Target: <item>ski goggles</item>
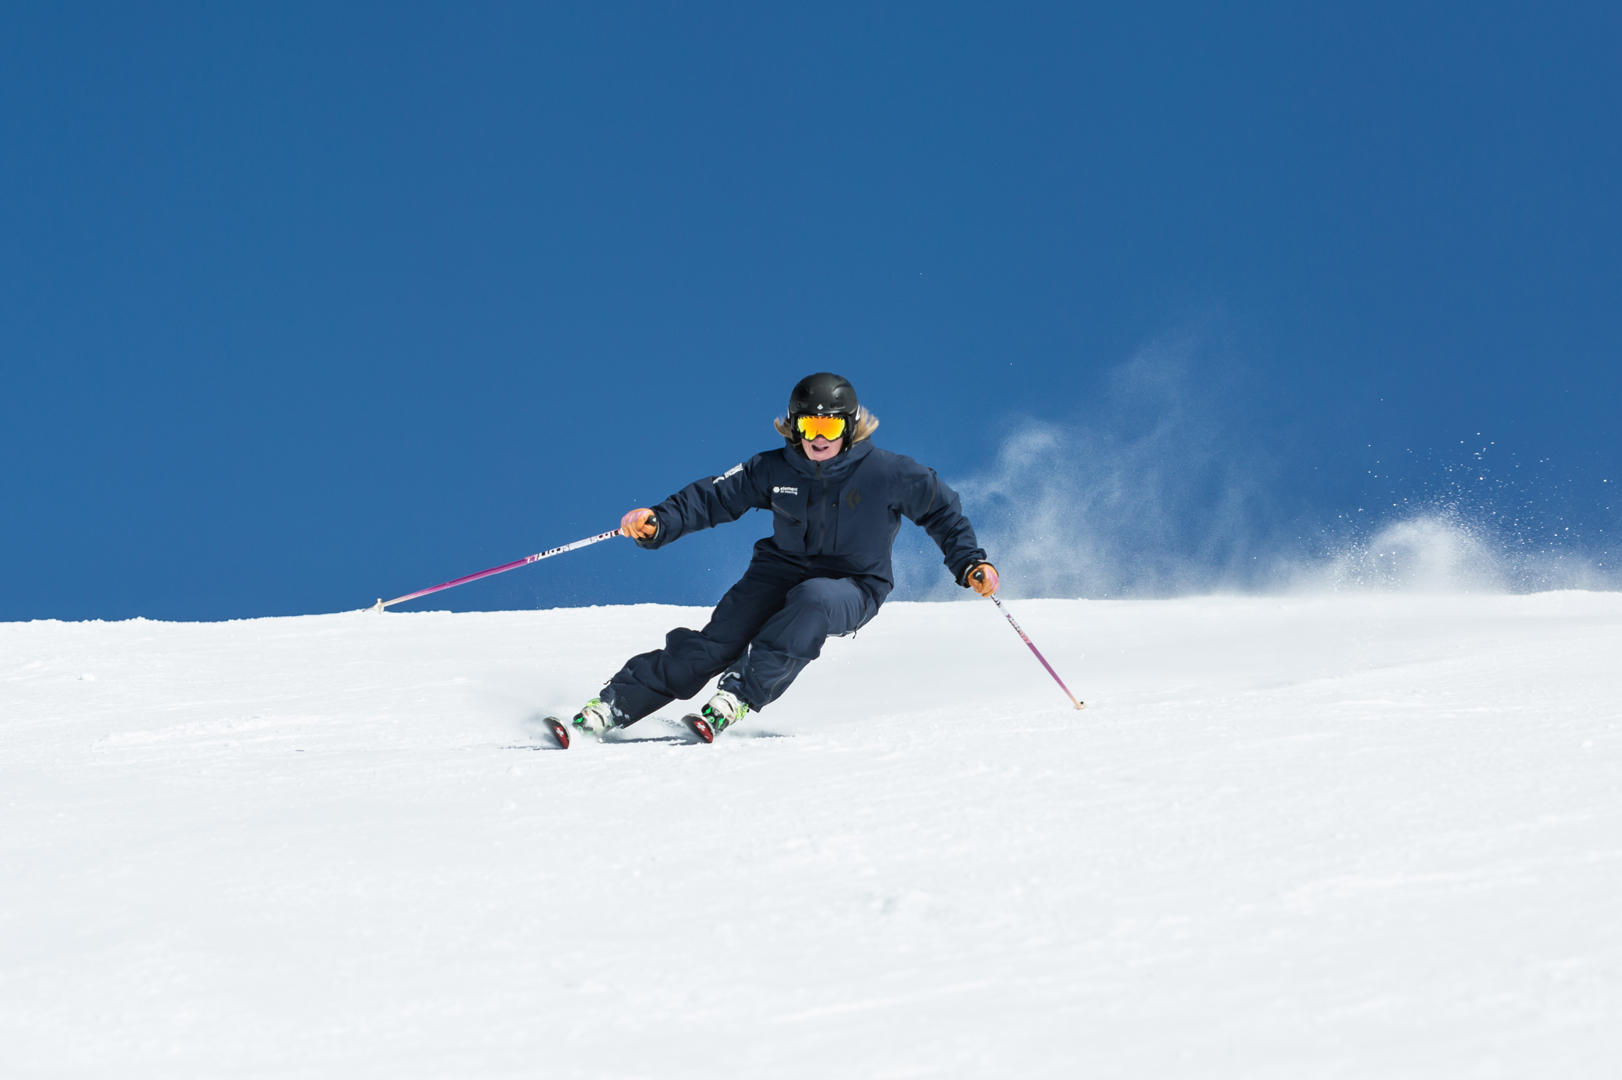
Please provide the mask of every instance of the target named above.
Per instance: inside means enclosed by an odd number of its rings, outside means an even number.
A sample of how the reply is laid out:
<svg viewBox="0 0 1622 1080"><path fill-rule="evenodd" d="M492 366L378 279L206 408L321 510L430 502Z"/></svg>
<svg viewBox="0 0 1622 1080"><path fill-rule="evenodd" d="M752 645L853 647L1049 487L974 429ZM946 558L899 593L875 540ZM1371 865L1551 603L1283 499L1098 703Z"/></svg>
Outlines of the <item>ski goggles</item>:
<svg viewBox="0 0 1622 1080"><path fill-rule="evenodd" d="M847 422L844 416L815 416L807 415L796 418L795 427L802 439L809 440L822 437L831 441L839 439L845 433Z"/></svg>

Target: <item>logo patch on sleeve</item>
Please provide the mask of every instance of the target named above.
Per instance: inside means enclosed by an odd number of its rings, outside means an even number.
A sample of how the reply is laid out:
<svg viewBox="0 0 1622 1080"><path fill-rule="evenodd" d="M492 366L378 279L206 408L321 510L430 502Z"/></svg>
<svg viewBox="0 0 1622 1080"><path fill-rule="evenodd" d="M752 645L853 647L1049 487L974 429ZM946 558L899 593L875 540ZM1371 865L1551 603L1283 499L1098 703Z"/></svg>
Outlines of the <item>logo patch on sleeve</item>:
<svg viewBox="0 0 1622 1080"><path fill-rule="evenodd" d="M741 462L713 480L713 484L718 484L742 471L744 467Z"/></svg>

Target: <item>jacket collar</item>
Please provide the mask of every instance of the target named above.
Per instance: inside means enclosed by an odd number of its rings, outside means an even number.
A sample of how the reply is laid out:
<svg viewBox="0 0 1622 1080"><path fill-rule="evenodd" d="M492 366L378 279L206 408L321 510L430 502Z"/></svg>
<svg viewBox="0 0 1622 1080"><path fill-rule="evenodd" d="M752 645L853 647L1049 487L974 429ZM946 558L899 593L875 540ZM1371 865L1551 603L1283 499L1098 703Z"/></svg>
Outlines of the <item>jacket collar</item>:
<svg viewBox="0 0 1622 1080"><path fill-rule="evenodd" d="M822 477L826 480L842 480L874 448L870 440L862 440L854 445L850 450L822 464ZM793 447L785 447L784 456L794 470L809 477L815 477L817 473L817 463L811 461Z"/></svg>

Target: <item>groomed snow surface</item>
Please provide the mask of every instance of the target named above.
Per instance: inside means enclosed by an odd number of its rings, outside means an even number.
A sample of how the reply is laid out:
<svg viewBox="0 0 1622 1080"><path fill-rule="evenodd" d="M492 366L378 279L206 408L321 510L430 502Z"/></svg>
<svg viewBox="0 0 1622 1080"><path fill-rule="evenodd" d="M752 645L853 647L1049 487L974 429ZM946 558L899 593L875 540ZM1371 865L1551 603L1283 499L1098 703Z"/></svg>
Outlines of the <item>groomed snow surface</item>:
<svg viewBox="0 0 1622 1080"><path fill-rule="evenodd" d="M1014 613L1089 708L1077 714L989 603L891 604L855 639L834 640L786 698L710 746L689 742L675 706L612 741L554 750L538 719L578 707L625 659L708 612L652 606L477 614L350 614L209 624L0 623L0 1071L9 1077L1616 1077L1622 1065L1622 594L1569 592L1519 596L1353 596L1015 602Z"/></svg>

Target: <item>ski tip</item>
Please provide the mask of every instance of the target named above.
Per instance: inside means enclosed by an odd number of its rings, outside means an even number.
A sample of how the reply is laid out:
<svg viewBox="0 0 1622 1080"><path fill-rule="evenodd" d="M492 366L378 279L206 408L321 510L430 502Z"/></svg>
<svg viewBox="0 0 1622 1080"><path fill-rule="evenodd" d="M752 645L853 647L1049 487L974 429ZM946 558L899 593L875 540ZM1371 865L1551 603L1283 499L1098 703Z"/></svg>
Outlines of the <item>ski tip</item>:
<svg viewBox="0 0 1622 1080"><path fill-rule="evenodd" d="M691 731L701 740L705 743L713 743L715 736L714 729L705 718L698 714L689 714L683 719Z"/></svg>
<svg viewBox="0 0 1622 1080"><path fill-rule="evenodd" d="M547 717L546 722L561 749L568 749L570 745L570 738L568 728L562 721L555 717Z"/></svg>

